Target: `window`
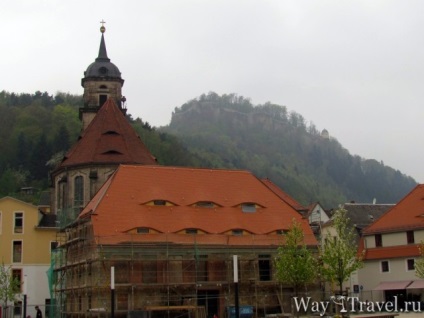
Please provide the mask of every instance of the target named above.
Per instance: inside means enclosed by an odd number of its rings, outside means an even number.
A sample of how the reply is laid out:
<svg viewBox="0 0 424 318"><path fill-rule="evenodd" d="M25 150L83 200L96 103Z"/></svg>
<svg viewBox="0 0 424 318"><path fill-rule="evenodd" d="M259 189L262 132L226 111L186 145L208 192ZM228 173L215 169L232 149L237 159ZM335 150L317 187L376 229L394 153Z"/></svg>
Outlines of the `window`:
<svg viewBox="0 0 424 318"><path fill-rule="evenodd" d="M214 207L214 203L209 201L199 201L201 202L197 202L196 205L197 207L212 208Z"/></svg>
<svg viewBox="0 0 424 318"><path fill-rule="evenodd" d="M13 241L13 249L12 262L15 263L21 263L22 261L22 241Z"/></svg>
<svg viewBox="0 0 424 318"><path fill-rule="evenodd" d="M61 209L65 209L67 204L66 204L67 182L67 178L65 177L63 177L59 180L57 188L58 189L57 194L58 208Z"/></svg>
<svg viewBox="0 0 424 318"><path fill-rule="evenodd" d="M149 228L144 227L140 227L138 228L137 229L137 234L148 234L149 232Z"/></svg>
<svg viewBox="0 0 424 318"><path fill-rule="evenodd" d="M407 236L407 244L414 244L415 242L414 235L414 231L408 231L406 232Z"/></svg>
<svg viewBox="0 0 424 318"><path fill-rule="evenodd" d="M15 301L14 303L14 307L13 312L15 317L21 317L22 315L22 301Z"/></svg>
<svg viewBox="0 0 424 318"><path fill-rule="evenodd" d="M107 98L108 96L104 94L100 94L99 97L99 106L103 106L103 105L107 100Z"/></svg>
<svg viewBox="0 0 424 318"><path fill-rule="evenodd" d="M378 247L382 247L382 235L380 234L375 234L375 246Z"/></svg>
<svg viewBox="0 0 424 318"><path fill-rule="evenodd" d="M271 279L271 265L270 256L268 255L259 255L258 265L259 269L259 280L262 281L270 281Z"/></svg>
<svg viewBox="0 0 424 318"><path fill-rule="evenodd" d="M83 181L84 181L82 176L76 176L74 180L74 206L78 207L82 207L84 204L84 186Z"/></svg>
<svg viewBox="0 0 424 318"><path fill-rule="evenodd" d="M381 264L381 272L389 272L389 261L382 261Z"/></svg>
<svg viewBox="0 0 424 318"><path fill-rule="evenodd" d="M18 281L20 286L20 291L22 291L22 270L20 269L12 269L12 277Z"/></svg>
<svg viewBox="0 0 424 318"><path fill-rule="evenodd" d="M14 233L23 233L23 212L15 212L14 215Z"/></svg>
<svg viewBox="0 0 424 318"><path fill-rule="evenodd" d="M407 259L407 269L408 271L415 270L415 260L413 259Z"/></svg>
<svg viewBox="0 0 424 318"><path fill-rule="evenodd" d="M256 205L253 203L244 203L240 206L242 207L242 211L248 213L256 212Z"/></svg>
<svg viewBox="0 0 424 318"><path fill-rule="evenodd" d="M58 246L58 242L54 241L53 241L51 242L50 243L50 252L53 252Z"/></svg>
<svg viewBox="0 0 424 318"><path fill-rule="evenodd" d="M234 229L233 231L232 229L232 234L237 236L242 235L243 235L243 230L239 229Z"/></svg>
<svg viewBox="0 0 424 318"><path fill-rule="evenodd" d="M189 228L191 229L186 229L185 232L187 234L197 234L198 232L198 230L193 228Z"/></svg>
<svg viewBox="0 0 424 318"><path fill-rule="evenodd" d="M207 255L199 255L199 257L197 259L197 281L208 281L208 266Z"/></svg>
<svg viewBox="0 0 424 318"><path fill-rule="evenodd" d="M142 282L145 283L156 283L157 281L157 261L155 260L144 260L142 264Z"/></svg>
<svg viewBox="0 0 424 318"><path fill-rule="evenodd" d="M154 200L153 203L155 206L164 206L166 205L166 201L164 200Z"/></svg>

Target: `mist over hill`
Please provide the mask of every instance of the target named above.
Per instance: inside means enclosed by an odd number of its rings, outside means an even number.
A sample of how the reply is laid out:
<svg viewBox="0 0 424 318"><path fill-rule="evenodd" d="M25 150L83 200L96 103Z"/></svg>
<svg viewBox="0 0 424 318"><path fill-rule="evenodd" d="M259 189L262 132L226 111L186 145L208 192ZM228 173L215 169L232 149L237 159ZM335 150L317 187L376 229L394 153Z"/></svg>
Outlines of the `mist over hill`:
<svg viewBox="0 0 424 318"><path fill-rule="evenodd" d="M249 99L232 94L220 96L209 92L174 109L170 125L157 128L140 118L133 119L130 113L127 118L161 165L240 169L251 170L258 178L268 178L304 205L318 201L328 209L348 201L371 202L376 199L378 203L396 203L417 184L413 179L392 168L374 160L353 156L334 138L322 133L312 124L295 112L289 112L286 107L272 104L252 105ZM33 187L40 191L50 188L49 172L71 146L76 142L81 131L81 123L78 117L78 110L82 103L82 97L65 93L58 93L54 96L44 92L18 94L0 91L0 196L9 195L19 197L21 187Z"/></svg>
<svg viewBox="0 0 424 318"><path fill-rule="evenodd" d="M307 123L303 116L293 111L289 112L286 107L269 103L253 106L249 99L233 94L219 96L213 92L201 96L186 103L180 107L175 108L170 125L162 128L162 130L177 136L188 150L213 167L220 168L246 169L252 171L258 178L268 178L296 199L305 205L318 201L326 207L335 207L339 204L351 201L371 203L375 198L378 203L396 203L416 185L415 180L399 171L373 159L367 159L352 155L334 137L330 137L326 131L320 132L313 123Z"/></svg>

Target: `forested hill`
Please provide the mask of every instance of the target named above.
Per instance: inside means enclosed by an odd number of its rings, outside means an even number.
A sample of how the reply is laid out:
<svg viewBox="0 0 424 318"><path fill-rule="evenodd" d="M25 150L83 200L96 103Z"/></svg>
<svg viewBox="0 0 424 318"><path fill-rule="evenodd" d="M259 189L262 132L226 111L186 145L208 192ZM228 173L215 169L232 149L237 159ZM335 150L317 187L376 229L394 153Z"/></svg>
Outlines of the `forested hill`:
<svg viewBox="0 0 424 318"><path fill-rule="evenodd" d="M161 129L177 136L190 151L215 167L246 169L251 171L260 178L268 178L300 202L306 204L318 201L326 207L334 207L341 203L351 201L370 203L375 199L380 203L396 203L417 184L413 179L392 168L374 160L351 155L336 139L325 135L312 124L308 124L301 115L293 111L289 112L286 107L269 103L255 106L247 99L233 94L220 96L213 92L190 101L175 110L170 125Z"/></svg>
<svg viewBox="0 0 424 318"><path fill-rule="evenodd" d="M247 99L233 95L219 96L211 92L176 108L169 126L156 128L139 118L135 119L128 115L128 119L161 165L246 169L251 171L260 178L268 178L303 204L319 201L326 207L331 208L346 201L369 202L376 198L378 203L396 203L416 185L415 180L374 160L365 160L357 156L352 156L333 138L324 138L314 126L307 123L302 116L281 106L269 104L254 106ZM33 187L41 191L49 188L49 173L61 159L70 146L76 142L81 131L78 109L82 104L82 96L60 93L53 95L38 91L33 94L24 93L18 94L0 91L0 196L11 195L19 198L22 187ZM37 203L37 197L21 198Z"/></svg>

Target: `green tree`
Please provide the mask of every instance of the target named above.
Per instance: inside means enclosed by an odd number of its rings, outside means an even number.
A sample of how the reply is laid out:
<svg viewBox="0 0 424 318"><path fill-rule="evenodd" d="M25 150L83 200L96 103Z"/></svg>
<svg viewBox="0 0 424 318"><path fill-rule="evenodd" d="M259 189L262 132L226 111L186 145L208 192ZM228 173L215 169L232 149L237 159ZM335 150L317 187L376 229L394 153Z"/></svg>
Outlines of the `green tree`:
<svg viewBox="0 0 424 318"><path fill-rule="evenodd" d="M304 233L300 223L294 220L289 230L285 236L285 244L279 247L277 253L275 262L277 271L276 270L277 279L281 282L286 283L292 286L296 295L296 297L300 288L306 288L306 285L314 281L317 271L317 262L312 253L307 247L304 240Z"/></svg>
<svg viewBox="0 0 424 318"><path fill-rule="evenodd" d="M4 311L2 316L7 317L4 313L6 313L5 309L6 309L9 302L14 301L16 297L20 290L20 283L17 277L14 277L11 271L11 266L7 267L3 262L0 268L0 300L2 304L2 307Z"/></svg>
<svg viewBox="0 0 424 318"><path fill-rule="evenodd" d="M415 261L415 275L420 278L423 279L424 279L424 241L421 241L419 246L418 246L421 257Z"/></svg>
<svg viewBox="0 0 424 318"><path fill-rule="evenodd" d="M62 152L66 152L70 147L70 138L69 133L65 125L61 125L58 131L55 136L54 135L52 148L53 153Z"/></svg>
<svg viewBox="0 0 424 318"><path fill-rule="evenodd" d="M39 138L34 148L31 156L30 167L31 176L33 179L42 181L46 183L48 179L48 168L47 163L52 155L51 146L48 142L45 134L43 133Z"/></svg>
<svg viewBox="0 0 424 318"><path fill-rule="evenodd" d="M343 208L339 208L333 216L332 220L335 232L333 236L328 230L325 235L320 257L322 262L322 274L325 280L332 284L337 283L341 295L343 291L343 284L350 276L353 272L362 267L362 255L358 255L358 246L354 227L350 225L347 215L347 211Z"/></svg>
<svg viewBox="0 0 424 318"><path fill-rule="evenodd" d="M21 187L25 186L26 182L28 178L29 172L25 170L18 170L7 168L0 176L0 196L5 195L13 195L17 193Z"/></svg>

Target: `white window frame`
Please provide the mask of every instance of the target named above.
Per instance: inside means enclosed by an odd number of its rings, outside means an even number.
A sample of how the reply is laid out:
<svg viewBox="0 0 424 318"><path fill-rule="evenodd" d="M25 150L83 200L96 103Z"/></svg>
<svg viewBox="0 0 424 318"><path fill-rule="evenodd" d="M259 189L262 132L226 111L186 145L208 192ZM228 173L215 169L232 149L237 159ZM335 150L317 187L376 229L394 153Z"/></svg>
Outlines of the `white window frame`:
<svg viewBox="0 0 424 318"><path fill-rule="evenodd" d="M12 226L13 230L13 234L24 234L24 230L25 218L24 211L14 211L13 213ZM22 230L21 232L17 232L15 231L16 227L16 217L18 213L21 213L22 215Z"/></svg>

